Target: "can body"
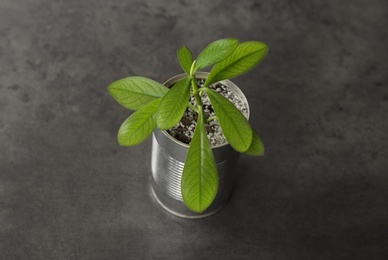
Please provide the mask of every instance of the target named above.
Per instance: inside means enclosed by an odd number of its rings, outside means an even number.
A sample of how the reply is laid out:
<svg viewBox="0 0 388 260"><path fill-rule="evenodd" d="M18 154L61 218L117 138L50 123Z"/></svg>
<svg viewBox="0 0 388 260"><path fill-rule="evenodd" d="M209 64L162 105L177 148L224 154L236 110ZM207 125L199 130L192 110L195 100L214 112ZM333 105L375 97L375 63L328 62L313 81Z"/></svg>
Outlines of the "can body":
<svg viewBox="0 0 388 260"><path fill-rule="evenodd" d="M152 191L159 204L167 211L177 216L187 218L199 218L208 216L215 213L226 205L233 191L235 176L236 178L236 167L239 155L228 143L221 146L212 148L213 154L215 159L219 181L218 191L214 201L208 209L199 214L191 211L184 204L181 192L181 181L182 173L189 146L175 139L165 131L159 130L155 130L153 134L152 143L152 156L151 160L152 174ZM226 85L244 100L249 111L248 104L244 95L234 84L228 81L221 82ZM186 75L177 75L164 83L168 88ZM197 78L206 78L208 73L197 73Z"/></svg>

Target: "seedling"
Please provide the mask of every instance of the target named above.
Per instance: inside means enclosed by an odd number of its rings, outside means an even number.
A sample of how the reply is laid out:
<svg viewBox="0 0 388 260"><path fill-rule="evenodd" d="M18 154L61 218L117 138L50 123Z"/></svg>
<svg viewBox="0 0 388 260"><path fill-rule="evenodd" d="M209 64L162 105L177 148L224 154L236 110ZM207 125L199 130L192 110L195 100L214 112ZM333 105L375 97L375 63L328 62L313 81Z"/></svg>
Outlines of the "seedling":
<svg viewBox="0 0 388 260"><path fill-rule="evenodd" d="M228 142L236 151L250 155L264 155L263 143L255 131L251 127L244 115L225 97L208 87L220 81L232 78L245 73L254 67L265 57L269 48L265 43L254 41L239 43L238 39L222 39L209 44L194 61L192 52L185 46L178 49L178 59L187 76L169 89L161 84L145 77L133 76L116 81L109 85L108 90L115 100L123 106L136 111L124 121L118 132L118 143L123 146L133 146L142 142L150 136L155 129L166 130L171 128L177 124L188 107L194 110L198 115L193 137L190 143L181 180L181 191L183 199L187 207L194 212L201 213L209 207L215 198L218 190L218 177L216 165L205 127L205 123L209 120L204 111L201 97L206 93L209 98L217 119ZM213 66L203 86L198 85L196 79L196 71ZM188 102L191 96L196 100L194 105Z"/></svg>

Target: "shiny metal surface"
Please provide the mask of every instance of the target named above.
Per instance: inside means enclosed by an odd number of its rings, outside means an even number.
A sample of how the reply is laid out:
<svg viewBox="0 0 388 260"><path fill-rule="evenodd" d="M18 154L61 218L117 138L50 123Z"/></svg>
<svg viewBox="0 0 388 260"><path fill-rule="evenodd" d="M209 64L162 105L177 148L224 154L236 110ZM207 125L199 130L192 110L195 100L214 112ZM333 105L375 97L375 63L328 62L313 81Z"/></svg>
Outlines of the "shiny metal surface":
<svg viewBox="0 0 388 260"><path fill-rule="evenodd" d="M177 140L171 136L165 131L156 130L153 134L151 163L152 167L152 190L153 194L160 205L169 212L177 216L187 218L199 218L208 216L213 214L220 210L228 201L232 193L235 179L235 169L239 155L229 144L225 144L218 146L212 148L216 163L219 179L219 189L215 199L211 206L204 212L200 214L193 212L186 207L183 201L181 191L181 178L185 160L189 146ZM244 95L239 88L230 81L226 80L221 82L231 89L244 100L248 109L248 118L249 116L249 108L248 103ZM182 74L174 77L165 82L164 85L169 87L179 80L186 76ZM197 78L206 78L209 73L201 72L197 72Z"/></svg>

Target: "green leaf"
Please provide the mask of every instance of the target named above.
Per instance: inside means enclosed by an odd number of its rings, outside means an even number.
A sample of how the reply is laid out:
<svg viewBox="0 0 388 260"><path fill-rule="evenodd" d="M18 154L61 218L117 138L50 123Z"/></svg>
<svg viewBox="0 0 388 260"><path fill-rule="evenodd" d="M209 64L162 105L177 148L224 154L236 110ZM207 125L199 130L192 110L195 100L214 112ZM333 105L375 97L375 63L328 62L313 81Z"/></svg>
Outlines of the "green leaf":
<svg viewBox="0 0 388 260"><path fill-rule="evenodd" d="M218 176L215 161L203 122L202 110L199 114L198 123L195 130L193 138L190 145L182 175L181 186L182 197L187 207L195 212L200 213L207 209L212 203L216 196L218 188Z"/></svg>
<svg viewBox="0 0 388 260"><path fill-rule="evenodd" d="M206 81L204 86L208 86L214 83L225 79L229 79L240 75L245 73L257 65L265 56L269 50L268 46L264 43L251 41L252 42L245 42L240 44L234 52L234 53L224 60L214 66L209 75Z"/></svg>
<svg viewBox="0 0 388 260"><path fill-rule="evenodd" d="M190 86L191 78L187 77L180 81L173 86L162 99L159 106L157 116L157 125L159 129L165 130L170 128L174 126L181 120L182 116L185 111L187 107L190 96Z"/></svg>
<svg viewBox="0 0 388 260"><path fill-rule="evenodd" d="M190 71L193 60L192 52L185 46L181 46L183 47L179 48L177 53L180 64L184 70L188 75L190 75Z"/></svg>
<svg viewBox="0 0 388 260"><path fill-rule="evenodd" d="M150 102L163 96L168 92L168 88L159 83L152 80L144 77L135 76L133 77L128 77L114 82L108 86L108 90L115 100L123 106L129 109L136 110L140 108Z"/></svg>
<svg viewBox="0 0 388 260"><path fill-rule="evenodd" d="M214 110L223 132L226 138L230 144L235 150L239 152L243 152L247 151L251 144L252 140L252 130L249 123L243 114L226 98L220 94L208 88L204 88L204 90L207 94L210 100Z"/></svg>
<svg viewBox="0 0 388 260"><path fill-rule="evenodd" d="M264 155L264 145L261 139L255 131L253 131L252 141L251 145L248 150L244 152L245 154L250 155L259 156Z"/></svg>
<svg viewBox="0 0 388 260"><path fill-rule="evenodd" d="M156 112L160 102L162 98L159 98L147 104L134 113L124 121L119 130L118 135L118 141L120 145L125 146L133 146L138 144L142 142L149 137L156 127Z"/></svg>
<svg viewBox="0 0 388 260"><path fill-rule="evenodd" d="M232 54L235 49L237 48L239 41L238 39L228 38L230 39L223 39L215 41L210 44L201 52L196 61L196 62L195 66L196 70L202 69L217 63L225 59Z"/></svg>

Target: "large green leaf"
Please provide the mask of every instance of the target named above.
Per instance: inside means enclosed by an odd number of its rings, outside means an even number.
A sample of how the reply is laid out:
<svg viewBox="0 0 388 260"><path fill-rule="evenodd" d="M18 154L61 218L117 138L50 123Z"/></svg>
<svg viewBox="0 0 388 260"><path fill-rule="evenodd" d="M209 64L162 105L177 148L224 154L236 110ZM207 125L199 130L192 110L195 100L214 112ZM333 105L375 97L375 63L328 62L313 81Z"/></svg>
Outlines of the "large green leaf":
<svg viewBox="0 0 388 260"><path fill-rule="evenodd" d="M179 61L182 67L187 74L190 75L190 71L193 60L192 52L185 46L181 46L183 47L179 48L177 53Z"/></svg>
<svg viewBox="0 0 388 260"><path fill-rule="evenodd" d="M205 83L205 86L208 86L214 83L225 79L229 79L240 75L245 73L254 67L264 58L270 48L264 43L260 42L251 41L249 42L245 42L238 45L233 54L213 67Z"/></svg>
<svg viewBox="0 0 388 260"><path fill-rule="evenodd" d="M157 125L159 129L165 130L170 128L177 124L181 120L182 116L186 109L190 96L190 86L191 78L187 77L174 85L167 93L162 99L159 106L157 116Z"/></svg>
<svg viewBox="0 0 388 260"><path fill-rule="evenodd" d="M188 153L182 175L181 186L181 190L184 201L188 208L195 212L200 213L207 209L214 200L218 190L218 176L215 162L203 121L202 110L199 114L198 123L193 136Z"/></svg>
<svg viewBox="0 0 388 260"><path fill-rule="evenodd" d="M223 39L215 41L210 44L201 52L196 61L196 62L195 66L196 70L202 69L217 63L225 59L232 54L235 49L237 48L239 41L238 39L230 38L226 39Z"/></svg>
<svg viewBox="0 0 388 260"><path fill-rule="evenodd" d="M150 79L143 77L136 76L132 77L128 77L114 82L107 87L110 93L115 99L119 103L123 106L129 109L136 110L140 108L150 102L163 96L168 92L168 88L157 82Z"/></svg>
<svg viewBox="0 0 388 260"><path fill-rule="evenodd" d="M162 98L159 98L147 104L135 112L129 117L124 121L119 130L118 135L118 141L120 145L125 146L133 146L138 144L142 142L149 137L156 127L156 112L160 102Z"/></svg>
<svg viewBox="0 0 388 260"><path fill-rule="evenodd" d="M252 141L251 145L248 150L244 152L245 154L250 155L259 156L264 155L264 145L261 139L255 131L253 131Z"/></svg>
<svg viewBox="0 0 388 260"><path fill-rule="evenodd" d="M219 122L223 132L226 138L232 147L239 152L244 152L248 150L251 144L252 140L252 130L249 123L242 113L226 98L220 94L208 88L204 88L204 89L208 96L214 109L215 114Z"/></svg>

